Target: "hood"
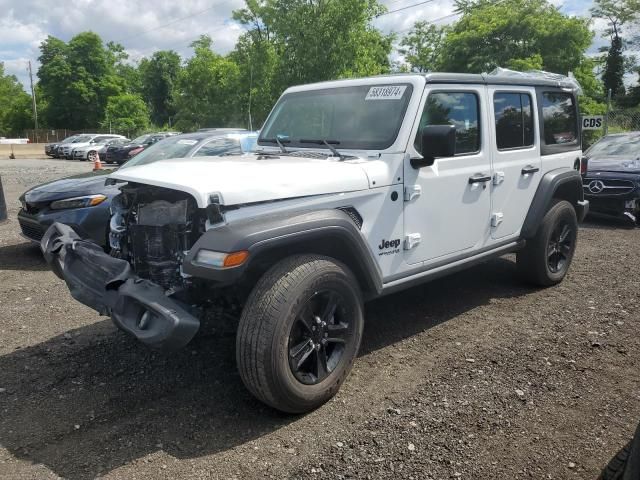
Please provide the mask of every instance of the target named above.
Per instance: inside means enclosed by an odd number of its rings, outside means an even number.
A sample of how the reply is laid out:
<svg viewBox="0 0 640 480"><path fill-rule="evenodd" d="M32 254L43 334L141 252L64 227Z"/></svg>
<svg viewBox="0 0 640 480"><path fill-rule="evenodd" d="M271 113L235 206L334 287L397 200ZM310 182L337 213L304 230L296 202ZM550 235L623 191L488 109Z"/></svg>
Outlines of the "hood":
<svg viewBox="0 0 640 480"><path fill-rule="evenodd" d="M57 180L40 185L29 190L24 195L24 199L29 203L33 203L48 202L60 199L100 193L107 195L113 191L117 193L118 190L112 186L105 187L106 176L114 170L99 170L99 171L78 175Z"/></svg>
<svg viewBox="0 0 640 480"><path fill-rule="evenodd" d="M588 159L588 173L597 171L606 172L639 173L640 175L640 159L634 159L623 157L617 157L592 157Z"/></svg>
<svg viewBox="0 0 640 480"><path fill-rule="evenodd" d="M125 167L112 174L112 178L184 191L192 195L196 200L200 208L207 207L210 194L216 193L220 195L222 205L233 205L307 196L369 189L368 176L363 168L356 163L285 156L263 157L251 154L237 156L209 157L163 160L139 166Z"/></svg>

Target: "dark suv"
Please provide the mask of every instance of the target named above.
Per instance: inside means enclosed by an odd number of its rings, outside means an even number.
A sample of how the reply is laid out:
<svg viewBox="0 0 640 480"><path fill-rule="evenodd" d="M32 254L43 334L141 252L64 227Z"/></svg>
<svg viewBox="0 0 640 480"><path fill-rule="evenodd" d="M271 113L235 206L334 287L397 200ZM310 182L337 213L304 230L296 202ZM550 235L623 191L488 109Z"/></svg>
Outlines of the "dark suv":
<svg viewBox="0 0 640 480"><path fill-rule="evenodd" d="M640 131L608 135L602 138L585 152L586 168L583 179L584 197L590 201L590 212L611 216L625 218L636 224L640 224Z"/></svg>

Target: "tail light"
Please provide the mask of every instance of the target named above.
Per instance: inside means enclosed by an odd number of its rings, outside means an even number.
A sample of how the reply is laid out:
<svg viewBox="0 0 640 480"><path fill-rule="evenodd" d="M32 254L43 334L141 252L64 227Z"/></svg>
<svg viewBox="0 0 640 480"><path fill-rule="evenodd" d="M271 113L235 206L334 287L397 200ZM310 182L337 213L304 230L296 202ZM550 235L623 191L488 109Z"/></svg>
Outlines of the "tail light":
<svg viewBox="0 0 640 480"><path fill-rule="evenodd" d="M139 147L139 148L134 149L129 152L129 157L132 157L136 155L141 152L141 151L145 149L143 147Z"/></svg>
<svg viewBox="0 0 640 480"><path fill-rule="evenodd" d="M580 171L581 175L585 175L587 173L588 167L588 158L583 156L580 160Z"/></svg>

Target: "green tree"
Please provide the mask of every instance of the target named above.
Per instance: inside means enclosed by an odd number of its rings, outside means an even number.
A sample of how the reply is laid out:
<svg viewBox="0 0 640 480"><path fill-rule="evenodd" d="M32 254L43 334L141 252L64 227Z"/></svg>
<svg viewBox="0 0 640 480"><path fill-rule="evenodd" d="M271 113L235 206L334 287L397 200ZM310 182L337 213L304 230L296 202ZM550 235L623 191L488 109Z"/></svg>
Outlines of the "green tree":
<svg viewBox="0 0 640 480"><path fill-rule="evenodd" d="M458 72L478 72L489 71L498 66L535 66L549 71L566 74L581 65L586 49L590 46L593 34L589 28L589 19L566 16L546 0L505 0L498 2L491 0L458 0L456 4L462 15L447 34L442 49L444 53L442 65L443 69Z"/></svg>
<svg viewBox="0 0 640 480"><path fill-rule="evenodd" d="M235 93L237 100L236 105L242 124L249 128L257 128L262 124L281 93L281 89L276 82L276 75L278 63L278 55L274 44L255 35L256 31L250 31L240 37L230 58L238 67L239 75Z"/></svg>
<svg viewBox="0 0 640 480"><path fill-rule="evenodd" d="M625 45L622 36L622 27L626 24L633 22L638 18L639 12L637 0L595 0L591 12L594 17L603 19L608 22L608 26L602 35L610 37L610 45L608 49L604 49L607 53L604 60L605 67L602 78L606 92L611 90L613 98L622 97L625 93L624 80L624 76L626 72L624 51Z"/></svg>
<svg viewBox="0 0 640 480"><path fill-rule="evenodd" d="M413 71L422 72L439 71L442 60L443 51L442 47L447 30L447 28L438 26L425 21L420 21L415 23L413 27L407 35L401 40L399 52L403 55Z"/></svg>
<svg viewBox="0 0 640 480"><path fill-rule="evenodd" d="M144 59L140 62L139 69L142 87L142 93L145 100L150 108L152 122L157 125L164 125L170 122L171 117L175 116L175 93L177 81L181 70L181 58L175 51L156 51L150 59Z"/></svg>
<svg viewBox="0 0 640 480"><path fill-rule="evenodd" d="M26 129L33 128L32 110L31 103L31 96L25 92L22 86L15 75L6 75L4 69L4 64L0 61L0 106L0 136L13 136L20 135Z"/></svg>
<svg viewBox="0 0 640 480"><path fill-rule="evenodd" d="M333 79L387 73L390 69L389 56L394 36L383 34L371 26L371 20L385 10L376 0L246 0L245 8L234 12L234 19L248 27L249 31L242 38L232 56L240 67L243 100L242 105L248 105L247 92L252 91L252 98L258 101L269 100L252 108L255 118L262 119L279 94L286 88L292 85ZM262 91L267 94L260 98L255 95L263 92L249 89L249 85L267 85Z"/></svg>
<svg viewBox="0 0 640 480"><path fill-rule="evenodd" d="M52 127L81 128L96 126L103 120L108 98L121 93L125 87L123 79L117 76L115 65L119 62L118 49L122 54L122 48L113 44L105 46L99 36L92 32L84 32L75 36L66 44L62 41L50 36L41 44L40 67L38 71L39 84L45 100L48 106L44 116Z"/></svg>
<svg viewBox="0 0 640 480"><path fill-rule="evenodd" d="M109 57L109 62L114 65L115 76L120 84L123 93L129 93L142 94L142 82L138 66L132 65L129 61L129 55L126 51L123 45L113 42L107 42L107 49Z"/></svg>
<svg viewBox="0 0 640 480"><path fill-rule="evenodd" d="M106 128L109 127L119 132L124 132L129 136L134 135L146 129L149 125L149 113L146 105L144 101L139 95L127 93L109 97L105 111L105 119L101 125Z"/></svg>
<svg viewBox="0 0 640 480"><path fill-rule="evenodd" d="M220 55L212 51L212 39L204 34L199 40L193 42L194 54L188 61L180 73L178 80L179 93L176 99L176 127L185 130L202 127L216 127L235 126L243 124L238 117L237 100L236 96L239 73L239 68L231 59Z"/></svg>

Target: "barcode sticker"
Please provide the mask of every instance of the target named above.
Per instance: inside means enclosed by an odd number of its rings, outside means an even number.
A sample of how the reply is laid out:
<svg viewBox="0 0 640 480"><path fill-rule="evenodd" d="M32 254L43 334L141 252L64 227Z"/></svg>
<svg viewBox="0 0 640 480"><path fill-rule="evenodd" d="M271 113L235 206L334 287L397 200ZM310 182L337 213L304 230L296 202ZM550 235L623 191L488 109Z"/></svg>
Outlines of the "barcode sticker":
<svg viewBox="0 0 640 480"><path fill-rule="evenodd" d="M366 101L375 100L400 100L403 96L407 86L401 86L391 85L389 86L379 86L371 87L365 99Z"/></svg>

